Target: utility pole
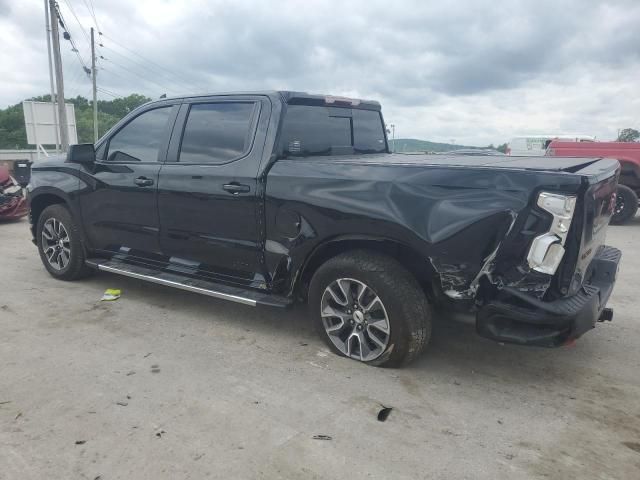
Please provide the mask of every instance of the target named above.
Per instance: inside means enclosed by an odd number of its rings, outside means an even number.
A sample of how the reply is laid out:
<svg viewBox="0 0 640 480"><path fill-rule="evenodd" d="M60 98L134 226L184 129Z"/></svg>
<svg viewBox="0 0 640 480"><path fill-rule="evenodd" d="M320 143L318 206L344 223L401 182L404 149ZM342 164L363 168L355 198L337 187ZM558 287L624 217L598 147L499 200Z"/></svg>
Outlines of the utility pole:
<svg viewBox="0 0 640 480"><path fill-rule="evenodd" d="M94 138L94 144L97 143L98 137L98 128L97 105L97 96L96 73L96 59L95 50L94 33L94 29L92 26L90 31L91 35L91 49L92 73L93 95L93 116Z"/></svg>
<svg viewBox="0 0 640 480"><path fill-rule="evenodd" d="M48 62L50 86L51 104L53 113L54 123L57 127L58 121L55 98L55 91L53 75L53 69L51 51L51 31L48 0L44 0L45 22L46 28L47 44ZM59 153L59 146L60 142L59 131L56 127L56 142L55 149L56 153Z"/></svg>
<svg viewBox="0 0 640 480"><path fill-rule="evenodd" d="M59 38L58 17L56 9L56 0L49 0L49 5L52 33L53 52L55 71L57 92L58 124L60 133L61 147L63 152L67 152L69 147L68 126L64 93L64 89L62 65Z"/></svg>

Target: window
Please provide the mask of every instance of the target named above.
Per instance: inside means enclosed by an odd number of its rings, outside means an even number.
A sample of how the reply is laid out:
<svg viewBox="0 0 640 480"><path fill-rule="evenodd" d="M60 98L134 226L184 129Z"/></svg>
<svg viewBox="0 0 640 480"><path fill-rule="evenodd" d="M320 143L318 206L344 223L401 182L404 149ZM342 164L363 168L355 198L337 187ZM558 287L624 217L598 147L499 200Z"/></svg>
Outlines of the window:
<svg viewBox="0 0 640 480"><path fill-rule="evenodd" d="M297 156L330 155L373 153L386 152L386 145L381 115L378 111L333 107L298 105L288 105L283 127L281 146L284 157Z"/></svg>
<svg viewBox="0 0 640 480"><path fill-rule="evenodd" d="M363 110L353 109L353 116L354 140L354 147L355 153L380 153L386 151L385 137L380 112L369 110Z"/></svg>
<svg viewBox="0 0 640 480"><path fill-rule="evenodd" d="M167 135L166 129L171 109L169 106L155 109L141 114L127 124L112 137L109 142L109 147L108 161L123 162L157 162L160 148Z"/></svg>
<svg viewBox="0 0 640 480"><path fill-rule="evenodd" d="M221 164L239 157L246 151L250 144L249 137L252 117L255 105L254 103L213 103L209 104L195 104L191 106L184 131L179 159L180 162Z"/></svg>

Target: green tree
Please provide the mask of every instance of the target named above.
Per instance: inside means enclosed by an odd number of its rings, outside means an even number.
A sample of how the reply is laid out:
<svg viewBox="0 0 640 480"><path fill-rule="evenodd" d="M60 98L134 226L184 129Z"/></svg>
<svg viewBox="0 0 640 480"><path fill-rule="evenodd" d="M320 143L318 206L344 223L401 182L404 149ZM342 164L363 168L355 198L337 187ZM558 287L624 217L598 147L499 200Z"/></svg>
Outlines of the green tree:
<svg viewBox="0 0 640 480"><path fill-rule="evenodd" d="M27 144L26 132L24 122L22 104L19 103L0 110L0 149L19 149L34 148ZM128 113L137 107L149 101L149 98L138 94L132 94L126 97L118 98L109 101L103 100L98 100L98 126L99 136L101 136L116 123ZM78 143L93 143L93 109L90 101L82 96L78 96L74 98L69 98L65 101L74 105L78 138ZM49 102L51 95L42 95L30 100Z"/></svg>
<svg viewBox="0 0 640 480"><path fill-rule="evenodd" d="M638 130L631 128L626 128L621 130L618 136L617 141L622 142L637 142L640 138L640 133Z"/></svg>
<svg viewBox="0 0 640 480"><path fill-rule="evenodd" d="M504 154L506 154L507 149L508 145L509 144L506 143L502 144L497 147L496 146L496 150Z"/></svg>

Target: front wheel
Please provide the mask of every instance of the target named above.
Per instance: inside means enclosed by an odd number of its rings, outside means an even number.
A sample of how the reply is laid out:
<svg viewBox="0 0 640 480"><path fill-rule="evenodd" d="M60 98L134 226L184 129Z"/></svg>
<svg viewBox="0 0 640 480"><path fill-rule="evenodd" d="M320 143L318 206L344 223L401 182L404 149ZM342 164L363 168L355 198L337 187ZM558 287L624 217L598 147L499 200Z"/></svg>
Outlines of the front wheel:
<svg viewBox="0 0 640 480"><path fill-rule="evenodd" d="M424 292L410 272L392 258L375 252L363 251L353 251L334 257L320 267L311 281L309 295L309 306L314 319L316 329L328 346L336 353L371 365L393 367L408 363L417 357L426 347L431 335L431 312Z"/></svg>
<svg viewBox="0 0 640 480"><path fill-rule="evenodd" d="M626 223L634 217L638 209L638 197L632 189L625 185L618 185L616 193L616 202L613 215L611 219L612 224L620 225Z"/></svg>
<svg viewBox="0 0 640 480"><path fill-rule="evenodd" d="M63 280L74 280L86 276L92 272L85 264L85 253L77 227L68 209L62 205L56 204L45 208L38 219L37 228L37 244L41 259L46 269L53 277Z"/></svg>

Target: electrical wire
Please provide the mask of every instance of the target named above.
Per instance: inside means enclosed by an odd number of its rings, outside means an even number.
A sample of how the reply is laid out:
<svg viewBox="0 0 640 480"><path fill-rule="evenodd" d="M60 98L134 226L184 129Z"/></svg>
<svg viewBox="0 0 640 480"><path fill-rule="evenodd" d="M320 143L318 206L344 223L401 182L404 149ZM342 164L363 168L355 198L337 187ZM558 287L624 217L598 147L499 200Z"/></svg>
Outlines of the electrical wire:
<svg viewBox="0 0 640 480"><path fill-rule="evenodd" d="M99 27L95 13L95 11L94 6L92 0L89 0L89 3L87 3L87 0L83 0L84 3L93 19L95 25L99 35L102 35L101 29Z"/></svg>
<svg viewBox="0 0 640 480"><path fill-rule="evenodd" d="M90 45L90 39L86 31L75 12L69 0L64 0L67 6L75 19L80 27L81 30L88 44Z"/></svg>
<svg viewBox="0 0 640 480"><path fill-rule="evenodd" d="M98 86L97 91L101 93L109 96L113 98L120 98L122 97L114 93L104 89L104 88L99 87Z"/></svg>
<svg viewBox="0 0 640 480"><path fill-rule="evenodd" d="M117 55L122 58L136 65L137 65L143 69L148 71L151 75L159 76L152 71L148 69L146 65L140 62L130 58L114 50L109 47L102 47L106 49L110 52ZM163 77L163 80L167 82L174 87L177 86L178 88L173 90L181 92L185 90L184 86L178 84L169 78Z"/></svg>
<svg viewBox="0 0 640 480"><path fill-rule="evenodd" d="M119 63L115 62L111 59L107 58L103 56L102 59L109 63L114 65L140 78L146 82L150 82L155 84L161 88L161 89L176 92L176 91L172 89L168 89L166 85L160 84L160 83L130 69L126 67ZM167 92L162 92L165 93Z"/></svg>
<svg viewBox="0 0 640 480"><path fill-rule="evenodd" d="M61 12L60 13L59 5L56 5L56 14L58 18L60 24L69 37L68 39L72 46L72 50L75 54L83 68L86 73L90 74L91 70L87 66L83 60L75 43L73 37L70 33L66 22Z"/></svg>
<svg viewBox="0 0 640 480"><path fill-rule="evenodd" d="M188 84L191 86L196 86L200 89L205 90L200 86L189 81L170 70L164 67L134 51L126 47L115 40L109 36L103 33L103 37L105 38L119 47L142 59L143 60L161 71L166 72L171 75L182 83Z"/></svg>

